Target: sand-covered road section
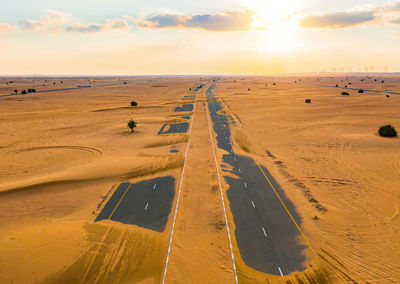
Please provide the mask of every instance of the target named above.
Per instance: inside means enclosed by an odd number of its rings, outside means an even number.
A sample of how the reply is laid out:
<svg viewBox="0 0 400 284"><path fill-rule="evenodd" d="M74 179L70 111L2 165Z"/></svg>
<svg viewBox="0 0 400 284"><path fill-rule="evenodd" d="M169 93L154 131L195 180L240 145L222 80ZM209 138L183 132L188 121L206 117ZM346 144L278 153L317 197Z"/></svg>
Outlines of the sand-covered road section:
<svg viewBox="0 0 400 284"><path fill-rule="evenodd" d="M181 197L176 219L176 222L166 274L165 283L231 283L235 281L226 227L222 202L214 159L207 117L207 105L204 100L204 93L197 97L202 100L197 103L186 164L185 174L183 179Z"/></svg>
<svg viewBox="0 0 400 284"><path fill-rule="evenodd" d="M320 278L315 279L337 283L349 281L390 283L400 279L400 181L399 177L400 139L381 138L376 134L380 125L391 124L400 130L400 97L393 95L387 98L385 94L363 94L350 90L350 96L341 96L342 89L313 86L299 83L299 77L270 78L226 78L217 85L216 93L224 101L226 113L236 118L237 125L234 129L234 142L245 153L263 162L282 186L286 194L295 205L302 218L302 227L318 255L309 263L305 272L293 275L294 279L312 275ZM347 77L326 78L317 81L316 77L309 76L302 81L343 84ZM366 88L385 88L372 79L363 85L360 78L352 78L353 85ZM400 82L400 78L392 77L385 80L394 89ZM307 98L312 99L310 104L304 103Z"/></svg>
<svg viewBox="0 0 400 284"><path fill-rule="evenodd" d="M180 151L188 138L187 133L160 137L156 135L163 123L185 122L171 111L181 103L182 98L195 83L195 78L170 78L166 79L126 78L127 85L83 89L70 91L24 95L0 99L0 247L0 278L7 283L76 283L77 278L83 283L113 283L146 281L159 283L163 268L171 224L161 233L111 222L92 223L119 183L125 181L135 182L141 179L169 175L178 179L184 158L182 151L170 155L169 150L172 144ZM134 134L125 125L129 119L135 119L139 124ZM64 80L64 85L74 86L78 83ZM134 108L129 105L133 99L140 105ZM21 87L31 87L24 82L15 82Z"/></svg>

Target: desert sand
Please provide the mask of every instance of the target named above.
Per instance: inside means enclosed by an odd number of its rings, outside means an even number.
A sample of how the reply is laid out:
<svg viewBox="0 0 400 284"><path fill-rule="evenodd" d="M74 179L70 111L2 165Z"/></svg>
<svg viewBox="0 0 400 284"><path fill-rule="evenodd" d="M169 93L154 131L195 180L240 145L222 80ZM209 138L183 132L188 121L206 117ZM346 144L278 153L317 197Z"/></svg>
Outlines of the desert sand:
<svg viewBox="0 0 400 284"><path fill-rule="evenodd" d="M175 179L177 193L185 159L186 142L190 141L165 283L235 283L207 120L207 108L204 91L215 82L209 77L147 77L111 78L4 78L0 80L0 95L27 88L46 89L72 88L90 82L91 88L4 97L0 97L0 278L3 283L158 283L162 281L177 197L176 193L166 229L161 233L131 225L110 221L93 222L118 185L124 181L133 182L171 174ZM318 85L336 85L384 91L400 92L400 76L390 75L299 74L290 76L248 77L220 77L215 92L225 105L224 112L235 119L236 125L232 127L235 150L254 159L269 169L294 205L302 220L301 227L315 251L305 250L306 269L282 278L255 271L243 262L234 238L232 244L238 271L239 283L291 283L326 282L330 283L359 282L394 283L400 279L400 197L399 193L400 139L379 138L377 131L379 126L390 123L400 131L400 96L349 90L350 96L341 96L342 89ZM156 135L164 123L185 121L180 116L194 114L191 134ZM201 82L207 85L197 93L195 111L176 114L172 109L182 104L182 98ZM136 131L132 134L125 124L131 118L139 122ZM234 221L226 203L229 226L234 231ZM168 153L173 144L180 153ZM137 107L130 107L131 100L139 102ZM225 194L227 185L223 180L221 186ZM312 100L310 104L303 102L308 98Z"/></svg>

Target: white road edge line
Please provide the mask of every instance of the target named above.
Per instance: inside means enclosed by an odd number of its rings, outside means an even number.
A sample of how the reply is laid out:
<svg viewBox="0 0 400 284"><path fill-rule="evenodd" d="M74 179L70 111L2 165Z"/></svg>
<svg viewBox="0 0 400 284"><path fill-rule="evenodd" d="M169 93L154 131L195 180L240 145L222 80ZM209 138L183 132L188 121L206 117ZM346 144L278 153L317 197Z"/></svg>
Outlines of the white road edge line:
<svg viewBox="0 0 400 284"><path fill-rule="evenodd" d="M265 236L266 238L267 236L267 234L263 226L262 229L262 230Z"/></svg>
<svg viewBox="0 0 400 284"><path fill-rule="evenodd" d="M284 277L284 276L280 267L278 266L279 271L282 277Z"/></svg>
<svg viewBox="0 0 400 284"><path fill-rule="evenodd" d="M157 185L156 183L153 187L153 189L155 189Z"/></svg>
<svg viewBox="0 0 400 284"><path fill-rule="evenodd" d="M150 202L148 202L145 207L145 210L147 210L149 203Z"/></svg>
<svg viewBox="0 0 400 284"><path fill-rule="evenodd" d="M255 205L253 200L252 203L253 208L255 208Z"/></svg>
<svg viewBox="0 0 400 284"><path fill-rule="evenodd" d="M246 182L244 182L244 185L247 189L247 186Z"/></svg>
<svg viewBox="0 0 400 284"><path fill-rule="evenodd" d="M166 276L169 258L172 242L175 224L178 208L179 204L182 185L184 174L186 163L187 156L189 148L190 142L190 137L194 120L195 114L196 103L195 103L193 111L193 115L190 128L189 135L189 139L187 144L185 156L182 173L181 176L180 185L179 187L177 201L175 209L172 227L169 243L169 244L166 261L165 266L162 283L163 284L165 283Z"/></svg>
<svg viewBox="0 0 400 284"><path fill-rule="evenodd" d="M241 173L241 169L240 168L238 169L239 173Z"/></svg>
<svg viewBox="0 0 400 284"><path fill-rule="evenodd" d="M219 170L217 162L215 148L213 140L213 137L211 129L209 116L209 112L207 110L207 117L212 145L214 157L215 164L217 172L218 182L219 184L220 194L222 201L223 208L225 220L225 222L227 230L227 234L229 242L230 249L235 279L235 283L238 284L238 280L236 268L233 251L231 241L229 227L228 223L227 218L222 190L220 179Z"/></svg>

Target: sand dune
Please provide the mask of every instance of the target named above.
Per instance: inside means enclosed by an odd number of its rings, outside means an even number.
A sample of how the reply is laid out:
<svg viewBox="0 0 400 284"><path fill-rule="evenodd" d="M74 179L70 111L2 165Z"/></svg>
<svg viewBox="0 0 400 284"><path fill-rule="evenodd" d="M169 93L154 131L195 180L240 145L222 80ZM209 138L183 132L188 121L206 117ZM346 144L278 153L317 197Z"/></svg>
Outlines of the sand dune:
<svg viewBox="0 0 400 284"><path fill-rule="evenodd" d="M96 78L92 88L32 94L0 98L0 278L6 283L71 283L78 279L83 283L159 283L162 278L172 223L172 214L163 233L110 221L92 222L118 185L127 180L134 182L167 174L179 180L184 161L186 142L191 139L180 208L177 215L176 232L167 279L180 283L188 279L231 283L233 278L228 243L223 227L220 195L215 190L217 182L207 125L204 88L198 92L195 111L173 113L175 108L186 103L182 98L193 93L188 90L201 83L213 84L212 80L191 77L153 79L150 84L146 78ZM348 90L351 96L340 96L341 91L336 85L367 89L400 91L400 77L378 75L311 75L222 78L217 84L216 93L225 108L219 114L227 115L236 124L232 125L234 151L256 160L270 170L294 205L302 220L302 228L316 252L307 252L304 271L293 273L283 279L289 283L307 283L396 282L400 277L400 209L398 172L400 167L399 139L380 138L377 134L378 126L391 124L400 130L399 96ZM58 79L15 79L11 87L0 83L0 93L12 92L14 88L44 88L75 87L89 79ZM234 241L239 283L282 283L282 277L265 274L250 268L243 261ZM182 134L156 135L164 124L190 121L181 117L194 114L193 136ZM137 129L132 134L125 124L130 118L138 121ZM129 107L132 100L138 101L139 107ZM233 219L228 210L229 223L234 227ZM111 86L93 87L97 84L116 84ZM222 183L224 194L228 184ZM311 104L304 104L307 98L311 99Z"/></svg>

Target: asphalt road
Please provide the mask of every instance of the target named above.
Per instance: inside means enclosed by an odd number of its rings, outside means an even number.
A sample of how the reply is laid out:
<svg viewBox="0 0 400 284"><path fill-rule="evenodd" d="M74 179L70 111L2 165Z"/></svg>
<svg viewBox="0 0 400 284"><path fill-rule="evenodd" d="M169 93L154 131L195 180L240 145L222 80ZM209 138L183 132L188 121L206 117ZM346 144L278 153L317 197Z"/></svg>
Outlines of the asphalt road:
<svg viewBox="0 0 400 284"><path fill-rule="evenodd" d="M80 87L62 88L58 89L40 90L33 93L26 94L16 93L18 94L11 93L13 94L6 94L0 95L0 98L3 97L17 96L22 95L22 96L26 95L30 95L34 94L43 93L53 92L64 91L75 90L80 89L93 88L109 86L122 85L124 84L122 83L115 83L111 84L106 84L98 85L94 85L90 87Z"/></svg>
<svg viewBox="0 0 400 284"><path fill-rule="evenodd" d="M368 92L372 93L385 94L400 95L400 93L399 92L387 91L374 90L370 89L358 88L347 87L341 86L336 87L336 85L318 84L314 83L302 82L297 82L297 84L303 84L307 85L324 87L341 89L346 90L350 90L357 91L361 89L366 93ZM288 83L293 83L295 82L289 81L283 81L281 82Z"/></svg>
<svg viewBox="0 0 400 284"><path fill-rule="evenodd" d="M95 220L95 222L102 220L112 220L126 224L135 225L156 231L161 232L165 229L172 206L175 194L175 179L171 176L166 176L131 184L126 182L119 185L119 186Z"/></svg>
<svg viewBox="0 0 400 284"><path fill-rule="evenodd" d="M158 133L158 135L163 134L168 134L181 133L185 133L188 131L189 127L189 123L187 122L182 122L184 123L168 124L164 124ZM169 129L165 131L164 129L168 126L169 126Z"/></svg>
<svg viewBox="0 0 400 284"><path fill-rule="evenodd" d="M294 271L300 271L305 269L303 251L306 247L303 243L298 241L303 237L297 226L301 225L301 220L292 203L286 198L285 194L265 167L260 167L253 159L235 154L231 144L231 134L229 126L232 122L228 116L216 113L223 108L213 93L214 87L210 87L206 92L211 119L213 123L213 128L216 134L217 146L226 151L222 158L223 164L222 168L224 172L231 172L236 176L224 175L224 179L229 185L227 192L230 207L236 227L235 235L240 253L246 264L259 271L276 275L286 275Z"/></svg>
<svg viewBox="0 0 400 284"><path fill-rule="evenodd" d="M175 108L174 112L182 112L193 111L193 104L184 104L181 106L179 106Z"/></svg>
<svg viewBox="0 0 400 284"><path fill-rule="evenodd" d="M196 99L196 95L187 95L183 97L183 100L195 100Z"/></svg>
<svg viewBox="0 0 400 284"><path fill-rule="evenodd" d="M203 85L201 85L197 87L192 91L196 92L200 90L202 87L203 89Z"/></svg>

